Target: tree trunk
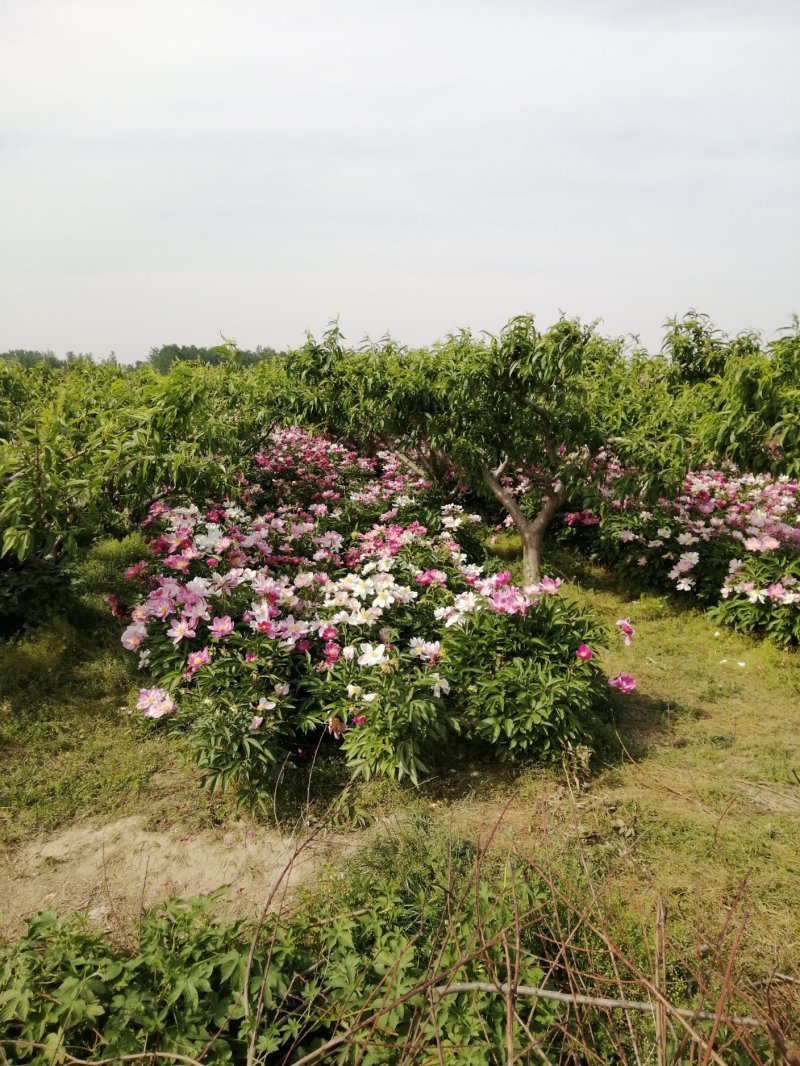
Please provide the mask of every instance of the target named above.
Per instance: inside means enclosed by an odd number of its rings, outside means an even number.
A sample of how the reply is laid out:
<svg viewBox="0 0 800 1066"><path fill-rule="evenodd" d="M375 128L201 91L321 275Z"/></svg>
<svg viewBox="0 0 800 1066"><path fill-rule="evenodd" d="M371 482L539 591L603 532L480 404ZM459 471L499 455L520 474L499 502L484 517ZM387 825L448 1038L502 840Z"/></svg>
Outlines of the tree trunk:
<svg viewBox="0 0 800 1066"><path fill-rule="evenodd" d="M537 583L541 577L541 558L544 535L554 516L567 499L567 491L560 479L556 480L551 495L544 501L536 518L530 521L526 518L513 495L500 483L497 472L486 469L483 473L484 482L499 502L505 507L512 519L521 537L523 553L523 582L525 586Z"/></svg>

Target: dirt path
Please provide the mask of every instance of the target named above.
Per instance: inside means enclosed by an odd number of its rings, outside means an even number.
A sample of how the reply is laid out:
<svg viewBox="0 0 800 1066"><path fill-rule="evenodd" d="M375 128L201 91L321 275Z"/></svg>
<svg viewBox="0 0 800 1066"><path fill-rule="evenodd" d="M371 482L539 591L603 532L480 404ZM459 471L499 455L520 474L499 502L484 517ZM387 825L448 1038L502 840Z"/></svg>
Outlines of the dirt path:
<svg viewBox="0 0 800 1066"><path fill-rule="evenodd" d="M0 863L0 927L8 940L23 931L26 918L42 910L84 911L92 926L125 930L142 909L166 898L206 894L223 885L230 886L222 911L228 916L253 914L263 902L298 842L265 827L237 824L215 831L191 832L179 825L162 830L146 829L142 816L131 816L103 824L82 822L54 835L32 840ZM295 884L310 877L335 847L331 835L314 839L293 865L286 883ZM347 844L337 840L335 850L340 855Z"/></svg>

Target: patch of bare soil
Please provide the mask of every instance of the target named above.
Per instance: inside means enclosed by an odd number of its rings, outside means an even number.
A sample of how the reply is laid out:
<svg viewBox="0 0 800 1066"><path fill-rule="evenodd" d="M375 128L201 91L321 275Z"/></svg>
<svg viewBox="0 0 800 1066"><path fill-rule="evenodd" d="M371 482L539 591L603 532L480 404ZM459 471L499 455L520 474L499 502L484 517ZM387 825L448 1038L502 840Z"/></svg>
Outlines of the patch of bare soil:
<svg viewBox="0 0 800 1066"><path fill-rule="evenodd" d="M143 910L163 899L206 894L224 885L230 886L220 910L227 918L257 914L299 842L266 827L235 825L216 831L190 832L178 825L162 830L145 829L145 818L132 816L104 824L81 824L51 836L32 841L0 861L0 937L9 941L23 931L26 919L42 910L85 911L91 925L124 933ZM294 861L280 889L310 878L334 848L341 854L343 843L328 836L314 838Z"/></svg>

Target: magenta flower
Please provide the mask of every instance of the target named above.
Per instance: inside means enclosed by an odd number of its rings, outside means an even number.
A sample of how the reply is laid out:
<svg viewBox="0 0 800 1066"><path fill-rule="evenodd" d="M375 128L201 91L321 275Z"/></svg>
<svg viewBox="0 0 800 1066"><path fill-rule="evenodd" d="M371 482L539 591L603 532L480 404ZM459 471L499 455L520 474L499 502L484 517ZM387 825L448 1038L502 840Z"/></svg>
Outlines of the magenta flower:
<svg viewBox="0 0 800 1066"><path fill-rule="evenodd" d="M586 661L592 659L594 654L591 648L583 642L579 646L575 654L580 659Z"/></svg>
<svg viewBox="0 0 800 1066"><path fill-rule="evenodd" d="M631 623L629 618L617 620L615 624L619 627L624 637L624 642L626 646L630 646L632 643L635 630Z"/></svg>
<svg viewBox="0 0 800 1066"><path fill-rule="evenodd" d="M123 576L126 580L130 580L134 579L147 571L148 567L148 561L142 561L127 568L124 572Z"/></svg>
<svg viewBox="0 0 800 1066"><path fill-rule="evenodd" d="M425 586L431 585L444 586L447 580L447 575L439 569L429 569L417 575L415 579L418 584Z"/></svg>
<svg viewBox="0 0 800 1066"><path fill-rule="evenodd" d="M616 688L624 694L629 694L634 691L637 685L636 679L630 675L625 673L620 673L616 678L609 679L608 683L610 687Z"/></svg>

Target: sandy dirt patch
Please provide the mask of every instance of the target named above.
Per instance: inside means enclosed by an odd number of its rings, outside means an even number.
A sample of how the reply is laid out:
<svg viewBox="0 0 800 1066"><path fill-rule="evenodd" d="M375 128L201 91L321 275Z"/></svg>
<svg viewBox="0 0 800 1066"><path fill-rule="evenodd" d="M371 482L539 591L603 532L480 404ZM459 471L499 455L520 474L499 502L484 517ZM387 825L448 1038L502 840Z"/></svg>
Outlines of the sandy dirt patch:
<svg viewBox="0 0 800 1066"><path fill-rule="evenodd" d="M167 897L185 897L208 893L223 885L230 886L220 910L227 916L252 915L259 910L298 842L266 827L235 825L216 831L191 832L178 825L162 830L147 829L141 816L132 816L104 824L79 824L57 834L32 841L0 861L0 935L7 940L23 931L26 919L42 910L84 911L93 927L126 930L142 910ZM292 885L309 878L334 851L347 850L347 844L328 835L315 838L295 861L285 883Z"/></svg>

